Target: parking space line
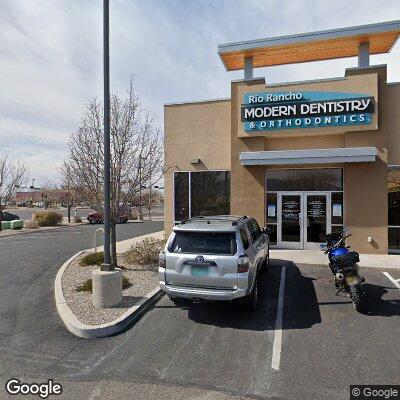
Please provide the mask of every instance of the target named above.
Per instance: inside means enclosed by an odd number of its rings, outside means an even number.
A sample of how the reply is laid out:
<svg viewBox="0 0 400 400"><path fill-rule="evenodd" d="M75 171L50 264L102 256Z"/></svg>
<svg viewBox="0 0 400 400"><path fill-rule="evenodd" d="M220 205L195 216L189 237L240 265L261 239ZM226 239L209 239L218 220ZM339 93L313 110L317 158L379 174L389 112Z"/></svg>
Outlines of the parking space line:
<svg viewBox="0 0 400 400"><path fill-rule="evenodd" d="M396 279L392 277L389 273L385 272L382 273L399 289L400 289L400 279Z"/></svg>
<svg viewBox="0 0 400 400"><path fill-rule="evenodd" d="M279 290L279 296L278 301L277 314L275 326L275 333L273 347L271 366L273 370L279 370L280 364L281 353L282 341L282 331L283 309L284 292L285 282L285 275L286 267L282 267L281 274Z"/></svg>

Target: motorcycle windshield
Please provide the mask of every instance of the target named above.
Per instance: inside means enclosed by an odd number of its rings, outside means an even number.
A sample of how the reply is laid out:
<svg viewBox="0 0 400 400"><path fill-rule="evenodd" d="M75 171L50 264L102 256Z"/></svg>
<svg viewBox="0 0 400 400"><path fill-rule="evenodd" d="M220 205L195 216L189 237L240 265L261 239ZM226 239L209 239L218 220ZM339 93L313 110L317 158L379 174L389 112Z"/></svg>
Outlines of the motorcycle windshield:
<svg viewBox="0 0 400 400"><path fill-rule="evenodd" d="M349 249L345 248L335 248L330 252L330 256L341 256L349 253Z"/></svg>

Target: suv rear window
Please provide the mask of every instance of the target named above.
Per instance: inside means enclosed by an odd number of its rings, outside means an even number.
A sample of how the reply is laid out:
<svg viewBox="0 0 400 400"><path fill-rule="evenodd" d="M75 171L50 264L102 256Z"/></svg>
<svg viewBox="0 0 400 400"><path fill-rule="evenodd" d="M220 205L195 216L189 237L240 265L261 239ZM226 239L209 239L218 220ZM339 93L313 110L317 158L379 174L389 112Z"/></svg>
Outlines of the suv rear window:
<svg viewBox="0 0 400 400"><path fill-rule="evenodd" d="M169 247L169 251L175 253L209 254L218 254L233 255L237 252L235 233L233 232L190 232L176 231L174 240Z"/></svg>

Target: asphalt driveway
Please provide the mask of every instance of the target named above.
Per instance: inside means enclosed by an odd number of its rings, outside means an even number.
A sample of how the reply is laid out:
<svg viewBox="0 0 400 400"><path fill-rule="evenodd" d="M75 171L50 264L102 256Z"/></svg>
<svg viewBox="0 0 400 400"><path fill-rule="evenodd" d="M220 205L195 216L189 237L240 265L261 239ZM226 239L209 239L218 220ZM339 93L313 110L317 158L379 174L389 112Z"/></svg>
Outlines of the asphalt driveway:
<svg viewBox="0 0 400 400"><path fill-rule="evenodd" d="M52 304L51 290L40 294L40 281L49 280L56 273L38 272L36 282L23 289L24 280L16 281L24 293L7 315L7 309L2 304L0 374L3 381L12 376L37 381L52 378L64 385L63 398L112 398L153 399L236 398L243 397L272 399L349 399L349 384L393 384L398 382L399 357L396 351L400 334L400 314L399 289L378 269L363 270L367 282L366 289L370 300L368 314L358 314L346 297L336 296L329 269L323 265L296 265L286 260L273 260L270 271L263 276L261 306L257 312L251 313L234 304L198 303L177 307L165 296L132 327L122 334L109 338L94 340L78 339L64 330ZM282 318L280 341L276 328L280 314ZM400 278L400 270L389 270L394 279ZM33 263L22 265L16 268L26 268ZM28 302L31 297L37 299L32 303ZM285 285L279 285L283 276ZM0 296L6 302L1 289Z"/></svg>

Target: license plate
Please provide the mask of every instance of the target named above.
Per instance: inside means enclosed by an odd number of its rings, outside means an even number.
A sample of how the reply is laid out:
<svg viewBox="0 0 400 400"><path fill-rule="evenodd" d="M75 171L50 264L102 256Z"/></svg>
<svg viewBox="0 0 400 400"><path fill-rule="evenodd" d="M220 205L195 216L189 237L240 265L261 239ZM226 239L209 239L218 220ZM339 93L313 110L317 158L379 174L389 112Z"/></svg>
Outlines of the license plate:
<svg viewBox="0 0 400 400"><path fill-rule="evenodd" d="M359 283L358 282L358 278L355 276L350 276L352 277L347 277L346 279L346 283L350 285L355 284Z"/></svg>
<svg viewBox="0 0 400 400"><path fill-rule="evenodd" d="M207 276L208 274L208 266L192 266L191 269L191 274L195 276Z"/></svg>

